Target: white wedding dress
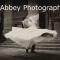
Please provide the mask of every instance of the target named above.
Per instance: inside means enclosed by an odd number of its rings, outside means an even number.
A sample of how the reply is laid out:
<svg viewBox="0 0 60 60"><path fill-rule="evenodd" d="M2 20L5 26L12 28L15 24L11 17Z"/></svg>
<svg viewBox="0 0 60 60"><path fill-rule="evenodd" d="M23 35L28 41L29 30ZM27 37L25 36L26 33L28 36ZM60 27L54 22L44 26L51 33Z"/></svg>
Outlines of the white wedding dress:
<svg viewBox="0 0 60 60"><path fill-rule="evenodd" d="M30 47L32 47L32 45L42 41L43 40L52 40L57 36L57 32L53 30L43 29L38 29L34 26L32 26L28 28L24 28L12 27L12 31L9 32L4 35L5 37L11 39L12 40L23 47L27 48L26 49ZM49 39L50 38L44 37L41 35L45 33L48 33L53 35L53 37Z"/></svg>

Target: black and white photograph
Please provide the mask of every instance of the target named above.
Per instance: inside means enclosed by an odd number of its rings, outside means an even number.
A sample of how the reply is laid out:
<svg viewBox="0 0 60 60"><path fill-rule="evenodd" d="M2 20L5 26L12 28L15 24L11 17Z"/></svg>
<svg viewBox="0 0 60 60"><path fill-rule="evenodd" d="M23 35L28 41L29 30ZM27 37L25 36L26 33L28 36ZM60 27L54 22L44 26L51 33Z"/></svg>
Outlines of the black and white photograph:
<svg viewBox="0 0 60 60"><path fill-rule="evenodd" d="M36 0L1 0L0 3L0 60L60 60L60 2L55 0L56 1L52 1Z"/></svg>

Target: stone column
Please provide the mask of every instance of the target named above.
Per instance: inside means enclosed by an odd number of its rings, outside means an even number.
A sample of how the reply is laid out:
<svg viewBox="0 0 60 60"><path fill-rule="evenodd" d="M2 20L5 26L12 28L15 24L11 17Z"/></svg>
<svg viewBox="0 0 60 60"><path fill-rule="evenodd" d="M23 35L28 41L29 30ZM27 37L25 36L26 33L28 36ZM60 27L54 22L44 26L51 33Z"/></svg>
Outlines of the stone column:
<svg viewBox="0 0 60 60"><path fill-rule="evenodd" d="M12 22L13 18L12 10L4 10L4 24L3 28L4 26L3 33L4 34L11 30L12 26ZM8 5L6 6L11 5L12 5L10 1L5 1L5 5Z"/></svg>
<svg viewBox="0 0 60 60"><path fill-rule="evenodd" d="M49 16L48 11L46 11L45 16L45 28L48 29L49 27Z"/></svg>
<svg viewBox="0 0 60 60"><path fill-rule="evenodd" d="M33 6L38 5L38 0L28 0L28 4L29 6ZM28 10L28 16L35 15L39 13L38 10ZM39 19L37 23L38 25L36 26L39 26Z"/></svg>
<svg viewBox="0 0 60 60"><path fill-rule="evenodd" d="M38 5L38 1L36 0L28 0L28 4L29 6L33 6ZM38 13L38 10L28 10L28 15L33 15Z"/></svg>

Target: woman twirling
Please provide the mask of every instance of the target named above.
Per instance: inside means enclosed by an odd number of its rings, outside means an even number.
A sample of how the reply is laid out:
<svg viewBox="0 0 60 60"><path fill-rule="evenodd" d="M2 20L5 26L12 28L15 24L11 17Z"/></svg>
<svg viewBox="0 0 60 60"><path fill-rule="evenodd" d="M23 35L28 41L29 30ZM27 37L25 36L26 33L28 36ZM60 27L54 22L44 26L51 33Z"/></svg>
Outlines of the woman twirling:
<svg viewBox="0 0 60 60"><path fill-rule="evenodd" d="M35 47L35 44L42 41L43 40L52 40L57 36L57 32L52 30L44 29L38 29L37 22L39 18L39 14L33 16L31 16L27 18L27 16L22 23L23 23L23 25L25 28L12 27L12 31L9 32L5 34L5 37L10 39L14 41L18 44L26 48L26 52L28 52L28 49L31 48L31 53L32 53L36 52L34 51ZM49 38L48 39L48 37L49 37Z"/></svg>

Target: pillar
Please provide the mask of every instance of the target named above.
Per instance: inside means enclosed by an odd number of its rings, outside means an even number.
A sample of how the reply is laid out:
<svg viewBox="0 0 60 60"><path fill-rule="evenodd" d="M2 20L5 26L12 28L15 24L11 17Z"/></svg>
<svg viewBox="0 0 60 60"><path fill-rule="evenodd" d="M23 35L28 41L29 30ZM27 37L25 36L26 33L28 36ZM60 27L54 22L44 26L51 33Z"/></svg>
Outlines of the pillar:
<svg viewBox="0 0 60 60"><path fill-rule="evenodd" d="M49 11L46 11L45 14L45 28L48 29L49 27Z"/></svg>
<svg viewBox="0 0 60 60"><path fill-rule="evenodd" d="M3 30L3 34L4 34L11 30L12 26L12 21L13 17L12 10L4 10L4 20L3 24L4 22L3 28L4 26ZM7 0L5 1L5 5L9 6L7 5L12 5L11 1L7 1Z"/></svg>
<svg viewBox="0 0 60 60"><path fill-rule="evenodd" d="M28 5L30 6L34 6L38 5L38 0L28 0ZM38 10L28 10L28 16L35 15L39 13ZM37 22L37 28L39 25L39 19Z"/></svg>
<svg viewBox="0 0 60 60"><path fill-rule="evenodd" d="M28 4L29 6L33 6L38 5L38 1L36 0L28 0ZM33 15L38 13L38 10L28 10L28 15Z"/></svg>

